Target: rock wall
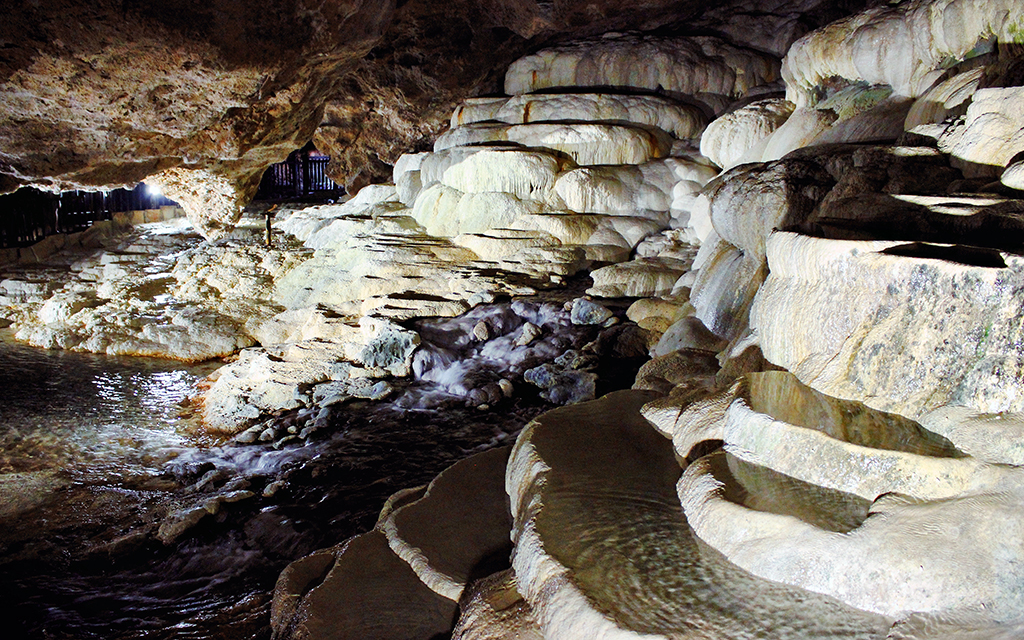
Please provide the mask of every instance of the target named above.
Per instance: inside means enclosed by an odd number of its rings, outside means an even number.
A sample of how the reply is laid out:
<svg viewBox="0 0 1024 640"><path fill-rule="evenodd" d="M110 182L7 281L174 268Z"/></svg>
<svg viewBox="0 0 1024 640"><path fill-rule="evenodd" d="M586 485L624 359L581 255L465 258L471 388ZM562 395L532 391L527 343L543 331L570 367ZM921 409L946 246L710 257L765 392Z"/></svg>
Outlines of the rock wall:
<svg viewBox="0 0 1024 640"><path fill-rule="evenodd" d="M230 186L227 196L187 204L191 219L209 237L221 233L208 219L230 226L238 219L239 207L253 195L263 169L309 139L321 115L323 101L337 89L338 81L379 40L391 12L391 3L344 2L330 5L285 1L258 6L230 0L167 3L75 2L56 0L39 3L18 3L5 13L5 54L0 71L0 142L4 191L28 183L55 190L132 185L152 175L155 182L178 185L183 181L163 172L173 169L214 174Z"/></svg>

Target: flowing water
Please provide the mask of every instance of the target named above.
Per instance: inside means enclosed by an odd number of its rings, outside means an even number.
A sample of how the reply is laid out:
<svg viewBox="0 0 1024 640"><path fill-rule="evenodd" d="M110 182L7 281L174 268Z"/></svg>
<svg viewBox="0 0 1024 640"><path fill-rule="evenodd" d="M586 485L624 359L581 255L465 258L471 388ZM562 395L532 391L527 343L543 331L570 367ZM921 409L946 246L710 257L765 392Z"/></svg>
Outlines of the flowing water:
<svg viewBox="0 0 1024 640"><path fill-rule="evenodd" d="M181 405L195 390L195 383L217 366L39 350L5 340L0 341L0 616L5 621L4 638L268 638L270 594L277 575L289 561L370 528L385 498L398 489L425 483L449 464L476 451L508 442L542 407L511 405L491 414L459 407L439 411L398 411L385 405L349 404L326 439L302 446L240 445L210 442L189 434ZM162 543L160 525L178 514L230 493L234 502L220 500L198 524Z"/></svg>

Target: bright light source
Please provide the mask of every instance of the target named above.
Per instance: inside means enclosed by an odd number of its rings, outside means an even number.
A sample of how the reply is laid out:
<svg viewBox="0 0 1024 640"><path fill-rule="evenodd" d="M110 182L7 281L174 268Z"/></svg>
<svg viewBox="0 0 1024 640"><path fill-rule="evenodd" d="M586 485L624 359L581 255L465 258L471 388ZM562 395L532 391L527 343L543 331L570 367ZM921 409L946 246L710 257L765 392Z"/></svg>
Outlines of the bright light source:
<svg viewBox="0 0 1024 640"><path fill-rule="evenodd" d="M155 197L162 195L162 191L159 185L154 184L146 183L146 191L150 196Z"/></svg>

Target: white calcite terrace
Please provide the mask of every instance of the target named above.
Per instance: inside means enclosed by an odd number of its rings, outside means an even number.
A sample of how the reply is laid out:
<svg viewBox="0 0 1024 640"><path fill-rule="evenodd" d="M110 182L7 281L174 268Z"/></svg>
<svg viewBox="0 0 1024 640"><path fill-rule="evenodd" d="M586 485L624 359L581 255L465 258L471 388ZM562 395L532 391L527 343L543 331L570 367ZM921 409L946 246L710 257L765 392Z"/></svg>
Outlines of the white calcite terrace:
<svg viewBox="0 0 1024 640"><path fill-rule="evenodd" d="M699 36L692 37L660 38L638 34L623 34L611 33L598 38L550 48L520 59L510 66L505 78L505 91L512 95L529 93L553 87L595 87L610 86L663 91L688 95L707 93L735 98L760 85L772 82L779 77L779 61L771 55L733 45L715 37ZM680 68L687 69L687 73L679 73Z"/></svg>
<svg viewBox="0 0 1024 640"><path fill-rule="evenodd" d="M863 638L879 637L890 624L887 617L866 613L823 597L755 578L713 553L704 553L688 525L673 488L680 471L668 442L655 433L637 411L655 393L630 391L613 394L594 402L553 411L528 426L519 439L508 468L507 485L515 520L513 565L519 588L546 638L679 638L695 627L723 637L752 638L771 631L777 638L836 637ZM798 608L803 612L784 623L774 619L783 600L787 609Z"/></svg>
<svg viewBox="0 0 1024 640"><path fill-rule="evenodd" d="M812 238L789 233L774 233L768 241L769 277L757 294L751 314L751 325L767 358L790 371L808 385L833 396L860 400L879 409L916 417L949 403L989 412L1024 410L1019 370L1021 359L1015 349L1022 326L1020 306L1015 303L1023 263L1018 256L989 250L963 254L955 245L926 245L887 241L846 241ZM808 325L793 321L800 316L816 320Z"/></svg>
<svg viewBox="0 0 1024 640"><path fill-rule="evenodd" d="M695 105L677 101L665 96L642 94L608 94L596 93L548 93L517 95L507 98L483 98L467 101L454 112L451 123L452 129L477 122L493 120L510 124L561 121L590 122L624 122L657 128L679 139L699 138L707 124L707 117L701 109Z"/></svg>
<svg viewBox="0 0 1024 640"><path fill-rule="evenodd" d="M782 74L786 82L787 97L800 107L815 103L815 89L828 79L839 78L851 83L888 84L899 96L916 97L925 92L940 75L943 62L962 60L993 36L1001 42L1017 42L1020 38L1020 25L1024 23L1024 8L1014 0L911 0L893 5L885 4L833 23L804 36L792 45L783 62Z"/></svg>

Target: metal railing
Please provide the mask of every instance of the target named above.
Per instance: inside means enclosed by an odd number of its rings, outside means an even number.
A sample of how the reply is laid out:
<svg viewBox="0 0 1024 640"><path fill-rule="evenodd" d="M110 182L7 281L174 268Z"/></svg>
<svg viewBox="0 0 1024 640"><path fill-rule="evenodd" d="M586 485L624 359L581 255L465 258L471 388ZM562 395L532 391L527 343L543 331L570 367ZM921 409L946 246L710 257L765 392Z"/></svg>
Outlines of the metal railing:
<svg viewBox="0 0 1024 640"><path fill-rule="evenodd" d="M118 189L107 192L77 191L67 191L57 194L39 191L28 187L22 188L11 194L0 196L0 247L25 247L56 233L69 233L87 229L94 221L110 219L114 213L126 211L156 209L165 206L176 206L175 202L161 195L151 193L143 183L131 190Z"/></svg>
<svg viewBox="0 0 1024 640"><path fill-rule="evenodd" d="M344 193L344 187L334 182L327 174L327 168L330 158L326 156L311 156L304 152L293 152L286 161L269 166L264 174L255 198L259 200L268 200L294 198L317 194Z"/></svg>

